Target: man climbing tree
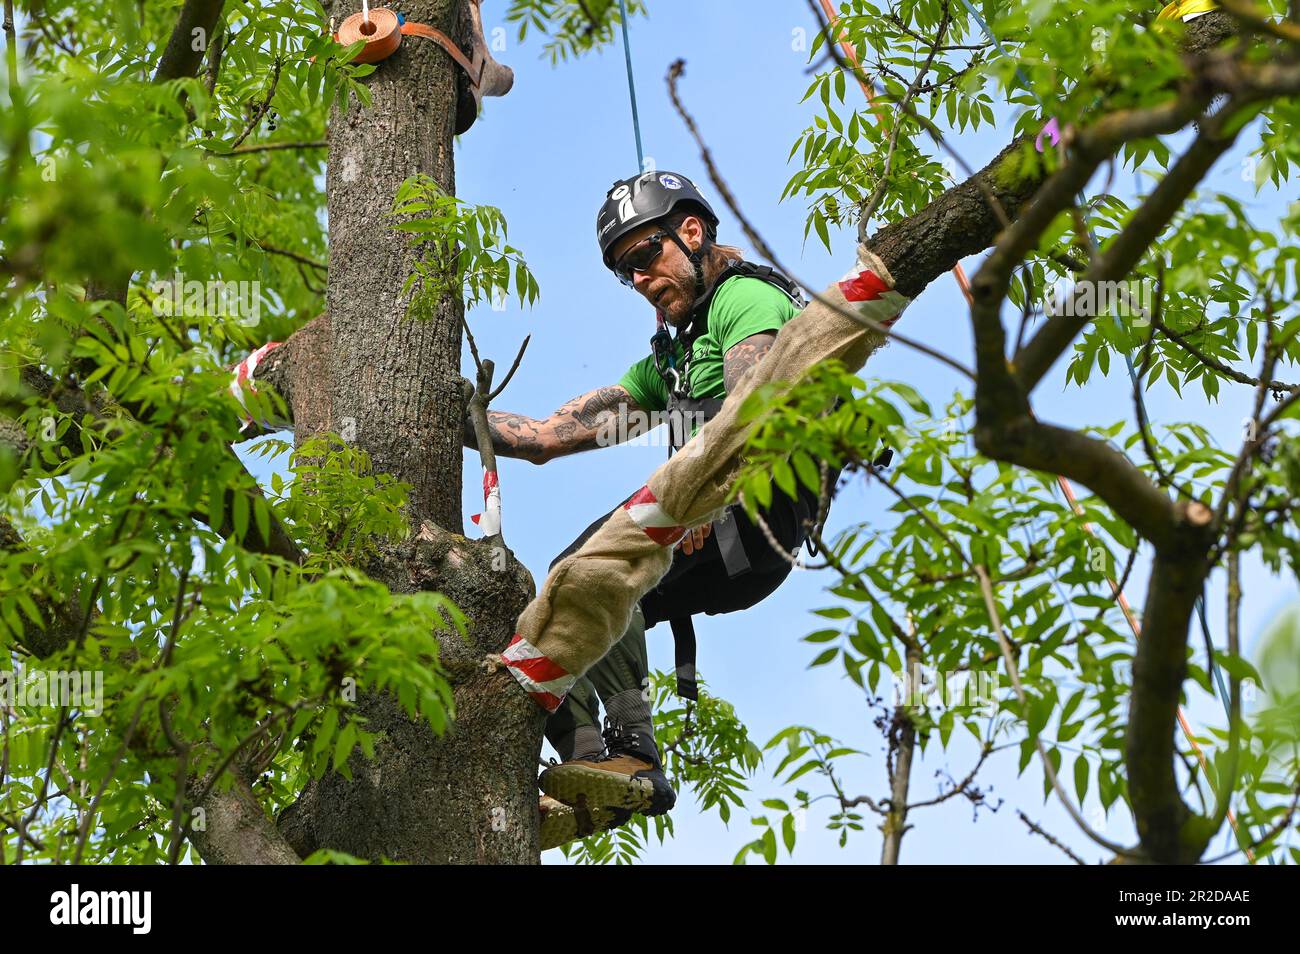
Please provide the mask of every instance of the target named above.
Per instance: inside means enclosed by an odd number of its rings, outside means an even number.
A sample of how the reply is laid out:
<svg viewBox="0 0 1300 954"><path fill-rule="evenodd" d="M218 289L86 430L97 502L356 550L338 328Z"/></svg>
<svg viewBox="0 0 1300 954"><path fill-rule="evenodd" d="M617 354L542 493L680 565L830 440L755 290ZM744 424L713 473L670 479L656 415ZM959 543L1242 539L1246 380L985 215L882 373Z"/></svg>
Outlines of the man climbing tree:
<svg viewBox="0 0 1300 954"><path fill-rule="evenodd" d="M709 564L724 593L753 598L728 571L722 527L733 523L752 568L798 540L800 520L751 546L753 525L725 512L736 489L779 525L774 486L811 501L825 489L815 459L868 465L882 427L899 439L907 485L880 482L900 522L885 551L825 549L845 599L871 606L827 611L853 628L816 634L864 692L919 657L1000 668L999 723L1083 833L1113 858L1197 862L1223 827L1241 820L1240 847L1272 853L1295 824L1294 719L1251 725L1241 715L1242 684L1254 675L1239 646L1240 560L1253 555L1293 575L1297 560L1296 359L1295 212L1259 227L1239 200L1200 188L1240 141L1263 181L1284 182L1295 164L1300 35L1295 13L1238 0L1133 10L1132 6L922 0L889 8L849 1L837 26L818 18L811 50L823 99L790 187L814 198L810 227L858 229L852 255L799 315L772 284L727 273L709 206L638 208L685 177L626 180L634 225L603 234L601 251L682 336L595 401L541 426L497 418L497 443L530 460L597 442L599 418L727 398L683 446L535 585L494 526L478 541L460 532L465 407L483 434L494 369L480 359L474 383L461 377L464 308L504 290L536 291L495 210L457 200L453 149L503 75L490 64L476 1L413 0L398 13L272 0L253 6L203 0L137 5L74 1L63 15L43 2L5 3L4 110L0 110L0 629L6 670L103 673L103 698L27 696L0 704L0 861L294 863L306 859L500 864L538 861L537 759L548 709L575 695L555 734L574 754L551 778L602 782L658 808L637 668L587 681L623 728L597 751L595 709L577 686L638 624L694 611L680 566ZM1135 384L1247 388L1249 429L1229 453L1189 426L1160 441L1143 414L1129 435L1042 421L1032 395L1066 359L1073 385L1112 359L1130 361ZM888 336L963 376L951 438L904 416L854 372ZM964 258L989 251L953 318L971 329L974 357L926 347L893 329L891 319ZM611 39L624 14L616 0L511 0L509 22L550 32L552 53L582 53ZM1043 278L1070 274L1079 289L1139 276L1161 290L1143 325L1034 305ZM1087 526L1150 563L1139 640L1111 625L1128 573L1091 566ZM1177 741L1183 694L1212 685L1228 720L1208 753ZM787 734L799 773L820 772L846 832L859 804L833 771L843 751ZM260 483L231 448L281 403L295 435L256 446L289 462ZM669 91L714 185L758 254L795 279L747 220L673 85ZM1012 127L982 169L943 166L953 135L977 120ZM1198 599L1219 567L1228 574L1226 646L1189 640ZM204 288L266 282L260 316L214 306ZM1133 201L1087 193L1123 164L1156 170ZM1104 807L1122 806L1135 836L1107 837L1084 817L1083 799L1099 789ZM928 730L945 745L955 722L898 712L899 752ZM1058 476L1092 492L1068 503L1016 490L1017 478L1050 486ZM899 783L881 814L895 858L910 802ZM1020 539L1026 513L1051 515L1052 551ZM1088 745L1065 792L1058 740ZM855 80L879 99L844 114L843 91ZM1066 667L1086 684L1062 702L1051 667ZM1062 589L1096 615L1062 621ZM998 740L969 718L959 723L990 752ZM738 411L752 397L763 413L747 428ZM571 833L619 820L571 817ZM769 826L757 850L774 861L777 837ZM1115 678L1112 657L1131 663L1131 680Z"/></svg>
<svg viewBox="0 0 1300 954"><path fill-rule="evenodd" d="M616 384L582 394L541 421L494 410L487 414L496 453L541 462L642 434L636 416L667 411L671 450L678 449L696 428L717 414L729 390L768 352L777 331L804 306L799 290L781 273L744 262L740 249L716 243L718 216L688 177L656 170L613 183L596 219L597 239L605 266L657 309L659 328L651 343L652 353L631 367ZM542 848L549 848L628 820L630 810L657 815L672 808L676 796L664 775L656 745L649 695L646 629L669 620L677 642L677 675L680 694L696 699L693 614L731 612L751 607L772 593L791 572L795 551L805 539L805 522L817 516L817 495L805 487L793 498L781 492L754 520L734 505L722 520L695 529L677 544L672 568L634 608L631 624L609 653L570 689L548 720L546 734L563 762L542 773ZM607 518L598 519L551 564L574 552ZM477 448L473 420L466 420L465 444ZM599 704L605 704L606 728L600 731Z"/></svg>

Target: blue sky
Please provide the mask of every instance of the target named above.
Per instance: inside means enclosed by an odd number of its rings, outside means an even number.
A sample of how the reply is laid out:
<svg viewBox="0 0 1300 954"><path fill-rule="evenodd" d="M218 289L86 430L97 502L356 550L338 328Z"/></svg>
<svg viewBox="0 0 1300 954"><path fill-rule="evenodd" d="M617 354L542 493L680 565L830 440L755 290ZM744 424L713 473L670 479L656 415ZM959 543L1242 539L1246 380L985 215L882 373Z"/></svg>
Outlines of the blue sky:
<svg viewBox="0 0 1300 954"><path fill-rule="evenodd" d="M484 117L457 145L457 193L467 201L498 206L541 285L541 300L530 310L478 308L469 317L481 352L506 366L525 335L533 336L526 359L494 408L542 417L575 395L616 381L630 364L647 353L654 313L602 267L594 236L594 216L611 182L637 171L621 45L552 68L542 56L542 37L516 43L514 26L506 26L506 48L495 55L515 70L515 89L504 99L488 101ZM809 82L806 53L794 49L795 31L815 29L805 4L767 0L658 0L631 28L645 152L659 168L684 172L712 195L698 152L670 106L663 77L678 56L688 64L681 90L743 210L801 279L818 288L840 277L854 260L851 235L835 236L833 257L817 242L802 246L804 204L777 200L796 166L785 163L793 143L814 115L813 104L799 104ZM700 669L715 693L733 702L759 745L790 723L808 724L868 753L845 778L849 794L887 795L883 741L859 692L836 668L806 669L815 652L799 638L819 626L809 611L833 602L823 589L835 581L825 573L797 572L769 600L745 613L698 619ZM666 453L662 447L624 446L557 460L543 467L505 459L500 463L505 539L540 582L551 559L590 522L644 482ZM915 813L901 856L909 863L1061 863L1065 856L1027 831L1014 812L1021 810L1093 861L1100 856L1054 800L1044 806L1038 763L1017 780L1015 750L995 756L980 775L998 812L980 811L976 822L964 798ZM743 811L726 828L716 816L702 816L688 796L674 813L677 837L644 853L647 863L727 863L755 833ZM1036 393L1039 417L1069 425L1109 424L1131 415L1130 392L1121 368L1079 390L1063 388L1063 363ZM908 310L899 329L970 364L971 349L964 302L951 278L938 279ZM1189 388L1183 400L1160 387L1148 395L1154 421L1199 420L1225 445L1236 446L1249 395L1232 391L1216 406ZM877 354L862 373L909 382L940 408L961 384L956 374L924 356L896 344ZM827 811L813 811L793 857L801 863L875 863L881 836L871 823L842 849L823 827ZM1294 581L1273 579L1253 560L1247 562L1243 628L1248 644L1295 594ZM974 763L975 746L957 742L946 754L935 746L913 769L913 798L937 795L939 771L960 779ZM838 496L829 528L884 516L889 501L879 489L854 484ZM1239 194L1260 217L1275 218L1283 204L1271 190L1257 197L1241 177L1240 147L1210 177L1213 187ZM980 166L1003 145L1009 133L983 132L954 140L971 166ZM472 450L464 458L465 517L482 509L479 462ZM648 633L652 666L671 669L672 646L666 623ZM762 767L752 781L753 801L785 793ZM1223 719L1215 701L1202 699L1188 713L1195 725ZM1115 813L1097 827L1114 840L1131 843L1132 831ZM738 227L719 202L722 240L748 248ZM483 12L488 29L504 25L505 0L487 0ZM1223 619L1222 585L1217 581L1208 606L1216 630ZM1132 604L1142 606L1144 559L1127 591ZM823 792L813 775L798 784Z"/></svg>

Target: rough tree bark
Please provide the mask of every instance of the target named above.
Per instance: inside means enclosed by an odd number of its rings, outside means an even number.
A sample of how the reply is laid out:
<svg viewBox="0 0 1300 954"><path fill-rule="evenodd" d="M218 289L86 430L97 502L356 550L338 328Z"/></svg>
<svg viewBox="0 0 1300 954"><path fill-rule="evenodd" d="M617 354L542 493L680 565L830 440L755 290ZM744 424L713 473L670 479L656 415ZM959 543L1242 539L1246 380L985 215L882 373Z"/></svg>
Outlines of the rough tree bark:
<svg viewBox="0 0 1300 954"><path fill-rule="evenodd" d="M327 183L330 251L327 320L313 323L312 346L296 340L291 358L296 441L301 442L319 428L331 428L371 455L376 470L409 484L410 543L384 550L366 571L398 593L437 589L452 598L471 620L468 641L445 637L441 656L455 687L456 722L446 737L436 738L427 725L411 721L390 696L364 695L357 701L370 729L384 732L373 761L354 757L352 782L332 772L310 786L280 820L280 828L300 855L327 847L367 858L429 863L534 863L538 862L536 772L544 713L515 687L507 673L485 674L477 661L507 645L516 618L533 592L533 580L510 553L463 537L460 504L464 404L460 372L462 304L455 295L413 304L400 293L413 264L406 237L387 228L386 215L401 181L420 172L430 175L449 193L454 193L453 129L460 78L450 57L434 44L409 40L368 79L374 102L365 110L353 102L331 116ZM465 0L429 0L402 8L408 19L427 23L463 43L471 14ZM355 8L340 1L331 12L341 19ZM304 358L316 373L303 374Z"/></svg>

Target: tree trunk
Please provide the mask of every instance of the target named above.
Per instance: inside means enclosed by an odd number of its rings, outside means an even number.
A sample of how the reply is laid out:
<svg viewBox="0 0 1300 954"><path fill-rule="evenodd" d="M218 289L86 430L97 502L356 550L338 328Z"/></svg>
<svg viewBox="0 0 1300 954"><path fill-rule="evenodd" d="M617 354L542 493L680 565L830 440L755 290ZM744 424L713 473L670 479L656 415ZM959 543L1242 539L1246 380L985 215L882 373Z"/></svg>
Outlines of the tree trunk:
<svg viewBox="0 0 1300 954"><path fill-rule="evenodd" d="M374 104L366 110L354 102L335 110L330 122L328 192L330 259L327 314L312 339L329 350L327 362L316 353L313 367L328 368L329 383L295 395L296 440L300 442L319 428L331 428L371 456L375 469L409 484L410 540L384 549L366 571L396 592L441 590L470 617L468 641L453 634L442 640L442 660L455 686L455 722L445 737L436 737L427 724L411 721L390 695L362 694L357 704L369 730L382 732L373 761L354 754L351 781L333 772L308 785L298 802L282 814L279 827L302 856L326 847L373 860L384 858L416 863L534 863L538 862L536 769L545 715L503 671L488 675L478 664L486 653L502 651L535 587L528 571L513 559L463 536L460 506L464 402L460 374L462 304L457 294L414 304L401 292L414 260L405 235L387 228L394 194L404 178L423 172L454 193L453 132L460 78L450 57L435 44L410 38L368 78ZM470 17L464 0L427 0L402 7L407 18L440 29L464 45ZM333 12L341 21L356 5L335 2Z"/></svg>

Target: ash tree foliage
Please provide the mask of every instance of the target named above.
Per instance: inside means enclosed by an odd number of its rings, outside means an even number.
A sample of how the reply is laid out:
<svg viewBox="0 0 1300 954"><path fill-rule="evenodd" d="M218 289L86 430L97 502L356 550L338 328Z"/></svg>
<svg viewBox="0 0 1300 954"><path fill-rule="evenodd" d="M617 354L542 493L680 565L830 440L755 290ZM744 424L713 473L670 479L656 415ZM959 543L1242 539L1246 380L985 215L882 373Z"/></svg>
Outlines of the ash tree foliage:
<svg viewBox="0 0 1300 954"><path fill-rule="evenodd" d="M1296 572L1294 401L1300 387L1278 379L1300 354L1295 240L1300 204L1243 202L1200 183L1234 139L1250 148L1241 166L1262 194L1276 199L1296 155L1294 82L1300 28L1243 5L1236 22L1156 20L1157 6L1135 14L1132 4L984 4L992 39L963 2L841 6L844 32L878 91L874 106L860 99L840 66L818 72L807 95L821 106L790 154L802 162L785 191L808 201L807 230L830 246L831 227L894 222L918 214L949 188L965 161L953 144L961 131L995 123L1020 142L997 174L1047 180L1032 229L1007 229L974 281L975 385L934 409L904 384L864 381L832 368L818 368L784 407L755 410L754 462L738 486L763 503L771 485L819 487L815 457L842 463L878 488L896 521L851 526L829 545L824 563L839 576L821 628L807 635L813 666L839 666L877 717L887 759L883 791L859 795L841 785L844 764L867 754L804 725L789 726L766 744L792 798L769 800L738 860L794 849L798 820L825 799L842 846L869 823L884 833L883 861L896 860L914 811L964 798L975 814L1000 807L978 780L988 757L1007 748L1042 778L1044 797L1065 801L1081 832L1066 840L1122 859L1197 860L1230 811L1235 843L1251 860L1300 861L1292 836L1297 788L1293 679L1257 671L1240 652L1241 557L1254 550L1270 571L1292 579ZM1132 389L1135 413L1128 421L1073 420L1074 431L1035 423L1028 394L1057 355L1065 356L1067 385ZM1139 397L1159 387L1253 405L1240 446L1220 447L1196 421L1152 424ZM908 792L913 754L936 744L946 751L955 735L972 737L974 755L930 796ZM1223 707L1222 720L1171 745L1173 708L1207 694ZM1196 620L1192 605L1215 570L1227 572L1228 621ZM1089 155L1085 130L1144 118L1160 128ZM1244 69L1291 70L1290 81L1268 91L1213 78L1222 61ZM1130 615L1118 596L1136 561L1154 555L1145 610ZM1190 56L1182 40L1193 30L1241 27L1219 58ZM1070 309L1100 276L1126 283L1110 306ZM1141 844L1118 846L1103 835L1116 811L1133 819ZM898 465L886 475L869 463L876 438L899 451ZM1061 148L1038 151L1033 143L1049 117L1066 133ZM1143 198L1129 203L1109 190L1136 174ZM1265 692L1254 712L1242 711L1242 684ZM828 417L818 414L831 394L855 398ZM1082 483L1077 505L1067 497L1061 475ZM1185 116L1163 119L1182 97L1192 100ZM1138 718L1162 696L1164 718ZM899 703L896 673L915 673ZM926 673L948 674L947 685L924 686ZM981 691L980 674L993 672L995 691Z"/></svg>
<svg viewBox="0 0 1300 954"><path fill-rule="evenodd" d="M367 455L333 434L294 446L263 439L252 452L279 457L287 474L260 488L229 448L249 436L244 417L274 418L283 404L267 387L247 395L248 415L229 391L232 365L268 340L282 340L321 310L327 268L322 186L326 109L337 96L369 97L362 78L372 71L332 40L319 4L230 4L205 26L185 22L198 4L39 3L7 11L0 233L0 303L5 359L0 366L0 619L8 687L35 671L103 671L102 708L86 696L55 707L42 696L1 709L0 819L3 859L131 863L185 859L190 837L204 832L207 794L246 785L271 815L292 802L309 777L347 768L351 752L373 753L374 735L350 713L358 692L387 688L410 714L442 732L453 716L447 680L439 665L439 637L465 627L457 607L439 594L394 595L361 570L377 542L406 535L404 486L373 470ZM469 207L414 180L394 198L393 228L438 237L415 279L436 286L454 276L468 299L511 291L535 299L537 283L509 245L498 209ZM187 72L167 65L172 34L195 56ZM235 757L253 768L238 780L228 769Z"/></svg>
<svg viewBox="0 0 1300 954"><path fill-rule="evenodd" d="M1277 201L1297 160L1300 27L1295 10L1234 0L1195 20L1157 19L1158 4L1000 1L969 6L961 0L882 4L848 0L833 26L809 3L810 126L792 145L786 200L807 202L806 233L850 262L853 233L888 263L899 289L913 298L966 255L993 248L971 279L975 354L948 354L969 380L940 408L907 385L818 366L785 398L763 389L750 399L751 453L733 491L751 509L799 483L828 493L823 461L868 484L891 515L819 541L828 595L806 640L811 665L842 668L846 704L877 714L850 740L796 722L760 746L724 699L683 706L660 676L653 687L668 772L723 822L751 815L736 858L776 862L812 824L824 824L858 856L867 825L884 832L883 861L898 862L904 833L936 802L965 798L976 814L1002 809L979 775L1003 749L1074 817L1074 829L1049 833L1077 856L1184 862L1209 858L1211 840L1230 825L1239 858L1296 862L1297 737L1296 618L1279 619L1255 668L1240 648L1247 553L1280 577L1296 575L1299 465L1294 439L1300 349L1295 242L1300 207ZM6 2L0 146L0 632L9 687L35 672L103 672L102 695L50 704L38 694L0 707L0 853L5 861L161 862L200 859L212 813L249 809L276 818L309 781L373 755L376 737L355 709L357 694L383 688L439 733L456 718L439 644L466 626L458 607L438 593L395 594L365 573L375 548L407 537L406 490L337 433L293 445L260 437L252 452L277 457L282 476L260 487L230 450L285 408L270 386L234 399L229 368L267 340L283 340L323 311L328 252L324 215L325 131L332 102L369 102L365 67L331 39L320 3ZM540 292L498 209L468 206L419 175L394 194L390 223L420 251L406 289L416 302L457 294L467 305L512 293L528 304ZM1239 445L1219 447L1202 424L1130 418L1046 423L1033 414L1033 389L1059 360L1069 387L1202 393L1250 409ZM621 23L618 0L511 0L505 18L558 64L614 41ZM577 862L627 862L672 830L671 818L641 819L569 849ZM929 798L910 791L915 756L971 737L976 755ZM898 674L926 670L969 679L978 699L891 698ZM1203 182L1234 145L1265 201L1247 204ZM961 155L961 132L990 126L1008 146L979 171ZM885 741L886 760L876 793L846 789L846 768ZM1178 707L1210 696L1223 720L1176 736ZM1201 622L1196 602L1212 577L1227 580L1228 618ZM754 805L747 794L760 765L789 793ZM1129 617L1117 593L1141 574L1147 601ZM1128 291L1095 308L1082 296L1106 281ZM1133 845L1105 837L1117 812L1138 831ZM1137 174L1142 198L1126 202L1112 183ZM896 453L887 472L872 463L882 442ZM1048 117L1061 134L1034 148ZM631 0L631 15L668 12ZM353 860L324 850L307 861Z"/></svg>

